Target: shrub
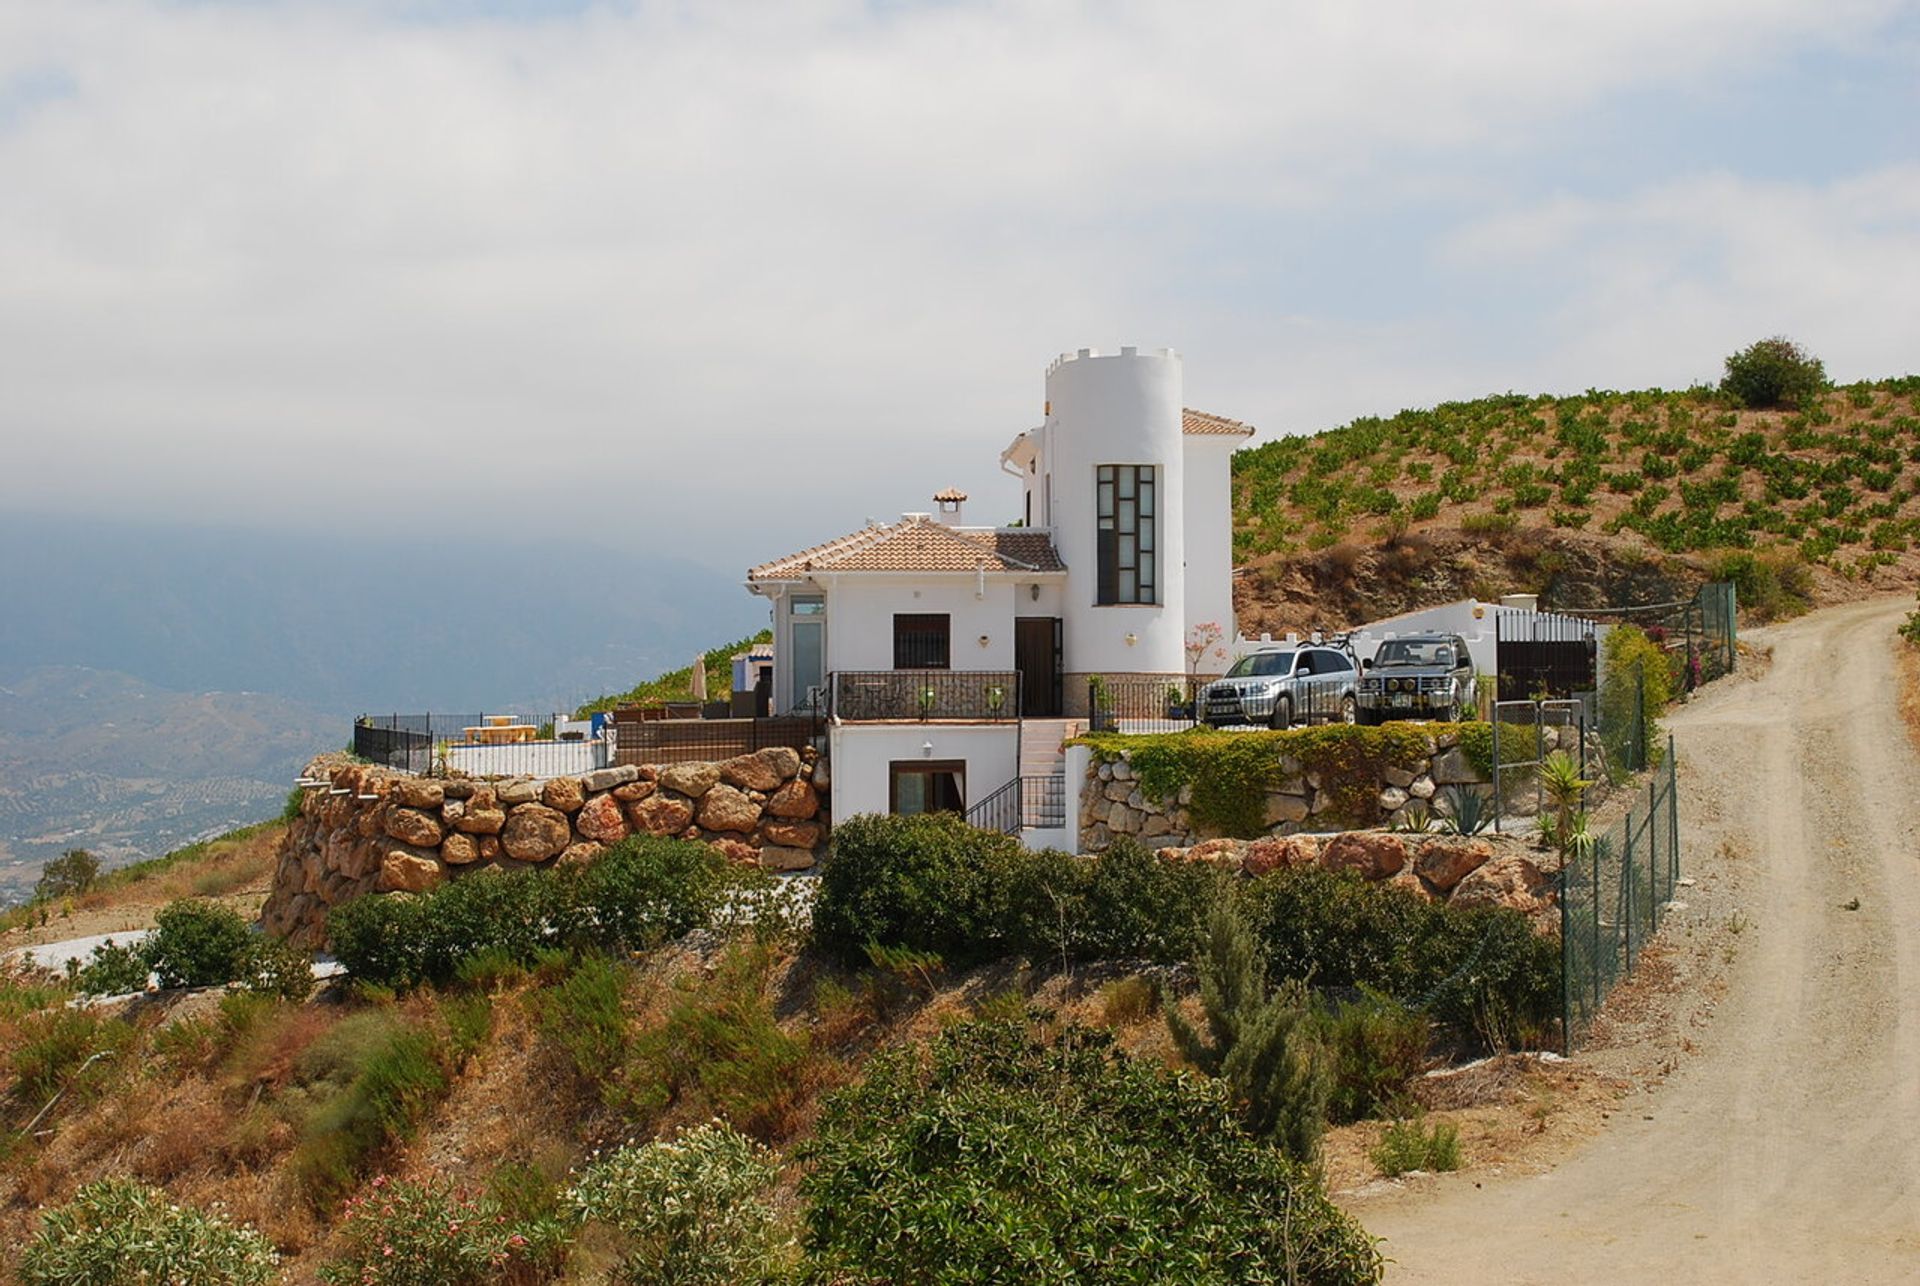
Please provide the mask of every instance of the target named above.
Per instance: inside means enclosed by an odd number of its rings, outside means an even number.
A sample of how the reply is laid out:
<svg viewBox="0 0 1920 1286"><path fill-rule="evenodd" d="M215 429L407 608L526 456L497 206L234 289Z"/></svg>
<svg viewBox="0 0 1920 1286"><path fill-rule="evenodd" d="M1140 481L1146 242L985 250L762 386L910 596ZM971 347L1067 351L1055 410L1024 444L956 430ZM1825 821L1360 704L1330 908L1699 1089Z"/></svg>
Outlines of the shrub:
<svg viewBox="0 0 1920 1286"><path fill-rule="evenodd" d="M1829 386L1822 362L1789 339L1777 336L1759 341L1725 358L1725 374L1721 384L1721 390L1741 405L1752 408L1769 408L1799 405Z"/></svg>
<svg viewBox="0 0 1920 1286"><path fill-rule="evenodd" d="M1598 699L1601 736L1610 762L1631 769L1658 764L1664 749L1658 720L1672 697L1672 676L1667 653L1643 631L1632 625L1618 625L1608 632L1603 648L1603 672Z"/></svg>
<svg viewBox="0 0 1920 1286"><path fill-rule="evenodd" d="M942 813L916 816L858 815L836 825L815 901L813 924L814 943L844 962L860 963L867 944L906 945L932 951L956 965L997 957L1014 948L1010 899L1018 870L1025 864L1024 850L1015 837L976 829L956 815Z"/></svg>
<svg viewBox="0 0 1920 1286"><path fill-rule="evenodd" d="M625 1252L612 1280L632 1286L730 1286L761 1280L778 1259L780 1240L774 1212L765 1195L779 1174L776 1155L720 1122L688 1130L673 1140L617 1149L585 1169L568 1196L581 1218L610 1227L621 1237Z"/></svg>
<svg viewBox="0 0 1920 1286"><path fill-rule="evenodd" d="M156 930L144 945L144 953L161 987L220 985L235 980L243 974L253 945L253 936L245 920L232 909L214 902L186 899L169 904L155 915Z"/></svg>
<svg viewBox="0 0 1920 1286"><path fill-rule="evenodd" d="M579 1080L594 1090L608 1106L623 1110L631 1106L634 1091L627 1072L633 1041L624 1001L632 973L601 956L584 957L559 983L530 997L538 1029L546 1040L563 1055Z"/></svg>
<svg viewBox="0 0 1920 1286"><path fill-rule="evenodd" d="M1332 1086L1328 1104L1329 1119L1336 1123L1346 1123L1393 1110L1401 1103L1408 1085L1426 1069L1431 1024L1425 1015L1383 996L1363 992L1361 999L1334 1007L1321 1015L1322 1037L1332 1058Z"/></svg>
<svg viewBox="0 0 1920 1286"><path fill-rule="evenodd" d="M1737 603L1762 622L1781 620L1802 614L1811 608L1812 573L1806 562L1789 551L1759 555L1749 551L1729 551L1710 562L1710 574L1715 580L1732 582L1735 586Z"/></svg>
<svg viewBox="0 0 1920 1286"><path fill-rule="evenodd" d="M495 968L506 962L531 967L543 952L562 946L615 952L650 948L708 923L738 881L754 879L759 873L736 874L709 845L634 836L611 848L589 867L477 872L420 895L362 896L331 911L327 926L336 955L356 979L396 989L455 980L466 959L486 951Z"/></svg>
<svg viewBox="0 0 1920 1286"><path fill-rule="evenodd" d="M64 1089L72 1100L101 1083L112 1061L132 1043L134 1029L122 1019L104 1019L87 1010L60 1007L32 1014L22 1020L11 1041L10 1060L15 1080L12 1093L17 1099L36 1108Z"/></svg>
<svg viewBox="0 0 1920 1286"><path fill-rule="evenodd" d="M1394 1177L1410 1171L1445 1172L1459 1169L1463 1164L1456 1127L1445 1123L1436 1123L1429 1130L1417 1116L1392 1122L1383 1133L1381 1140L1370 1152L1370 1158L1383 1175Z"/></svg>
<svg viewBox="0 0 1920 1286"><path fill-rule="evenodd" d="M1121 1055L1106 1034L1070 1028L1049 1044L1036 1041L1019 1022L970 1022L950 1027L926 1047L889 1049L870 1062L865 1083L829 1097L815 1139L801 1153L810 1168L800 1187L809 1200L806 1243L812 1266L824 1280L909 1281L933 1284L991 1281L1218 1283L1293 1280L1333 1284L1377 1281L1382 1263L1370 1238L1327 1199L1312 1173L1241 1130L1222 1088Z"/></svg>
<svg viewBox="0 0 1920 1286"><path fill-rule="evenodd" d="M764 988L771 961L764 947L735 944L722 956L710 978L694 975L679 980L665 1023L636 1041L630 1077L644 1105L658 1108L689 1099L757 1139L774 1140L790 1134L814 1069L813 1053L806 1036L786 1033L778 1026Z"/></svg>
<svg viewBox="0 0 1920 1286"><path fill-rule="evenodd" d="M92 889L100 874L100 861L85 849L72 849L45 863L34 890L33 901L41 902L79 895Z"/></svg>
<svg viewBox="0 0 1920 1286"><path fill-rule="evenodd" d="M113 1178L86 1185L67 1204L43 1214L40 1231L29 1241L18 1267L24 1286L51 1286L136 1281L192 1282L199 1286L255 1286L275 1279L277 1256L265 1238L249 1228L233 1228L218 1216L173 1203L165 1192L128 1179Z"/></svg>
<svg viewBox="0 0 1920 1286"><path fill-rule="evenodd" d="M314 987L312 953L282 938L262 935L251 939L243 960L239 981L247 991L299 1003L307 999Z"/></svg>
<svg viewBox="0 0 1920 1286"><path fill-rule="evenodd" d="M1472 1034L1523 1045L1534 1040L1559 1017L1561 955L1557 941L1534 933L1523 915L1504 908L1459 908L1427 900L1396 886L1369 882L1356 873L1305 867L1262 875L1244 884L1242 908L1266 954L1270 979L1310 978L1319 989L1369 988L1419 1010L1463 1036Z"/></svg>
<svg viewBox="0 0 1920 1286"><path fill-rule="evenodd" d="M1115 1028L1129 1027L1144 1021L1160 1004L1159 988L1152 979L1136 975L1114 981L1102 990L1102 1015L1105 1025Z"/></svg>
<svg viewBox="0 0 1920 1286"><path fill-rule="evenodd" d="M68 971L70 980L76 989L88 995L118 995L145 990L151 974L148 958L141 946L127 946L110 940L94 948L84 966L69 960Z"/></svg>
<svg viewBox="0 0 1920 1286"><path fill-rule="evenodd" d="M322 1102L307 1118L302 1131L305 1137L295 1156L294 1169L301 1186L315 1206L323 1208L358 1181L373 1158L392 1143L410 1136L429 1110L443 1098L449 1084L437 1044L428 1032L408 1025L390 1029L363 1052L343 1049L352 1078L345 1088ZM317 1059L321 1052L312 1049L307 1053Z"/></svg>
<svg viewBox="0 0 1920 1286"><path fill-rule="evenodd" d="M369 1195L347 1199L340 1214L345 1252L319 1270L320 1279L331 1286L487 1286L501 1282L551 1281L557 1268L564 1233L555 1221L522 1222L511 1220L495 1200L436 1178L417 1183L382 1176L374 1178Z"/></svg>
<svg viewBox="0 0 1920 1286"><path fill-rule="evenodd" d="M1318 1152L1329 1089L1328 1069L1303 985L1291 979L1270 992L1261 953L1244 919L1225 901L1216 904L1208 918L1203 954L1196 962L1207 1032L1203 1038L1173 1007L1167 1010L1167 1023L1176 1046L1198 1069L1229 1084L1250 1133L1271 1140L1297 1162L1311 1162Z"/></svg>

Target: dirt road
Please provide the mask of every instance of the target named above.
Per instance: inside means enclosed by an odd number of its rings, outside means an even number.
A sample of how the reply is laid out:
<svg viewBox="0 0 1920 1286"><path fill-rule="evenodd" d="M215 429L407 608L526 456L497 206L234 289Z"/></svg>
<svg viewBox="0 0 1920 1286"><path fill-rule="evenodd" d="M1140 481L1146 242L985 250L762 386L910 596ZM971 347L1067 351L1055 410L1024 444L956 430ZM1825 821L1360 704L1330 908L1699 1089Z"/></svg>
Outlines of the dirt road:
<svg viewBox="0 0 1920 1286"><path fill-rule="evenodd" d="M1731 681L1673 715L1681 766L1685 861L1701 874L1723 849L1745 853L1743 926L1725 997L1695 1056L1659 1091L1549 1174L1500 1181L1467 1174L1356 1211L1393 1260L1389 1281L1469 1283L1920 1282L1920 766L1898 714L1893 630L1912 603L1903 597L1830 608L1764 633L1776 660L1760 682Z"/></svg>

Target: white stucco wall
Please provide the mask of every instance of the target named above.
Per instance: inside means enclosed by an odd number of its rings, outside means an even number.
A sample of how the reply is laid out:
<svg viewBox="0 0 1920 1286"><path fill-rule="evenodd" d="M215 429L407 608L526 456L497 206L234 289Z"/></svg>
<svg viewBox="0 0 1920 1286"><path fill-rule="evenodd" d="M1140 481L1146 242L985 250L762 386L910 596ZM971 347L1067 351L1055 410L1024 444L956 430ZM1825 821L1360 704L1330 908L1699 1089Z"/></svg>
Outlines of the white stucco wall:
<svg viewBox="0 0 1920 1286"><path fill-rule="evenodd" d="M1018 725L991 727L930 724L834 725L829 732L832 773L833 816L837 822L862 813L886 814L889 809L889 764L901 760L958 760L966 762L965 799L969 807L1012 780L1018 773L1019 737Z"/></svg>
<svg viewBox="0 0 1920 1286"><path fill-rule="evenodd" d="M1232 591L1232 526L1231 459L1234 449L1244 444L1242 437L1222 435L1184 435L1185 580L1184 597L1187 632L1202 623L1216 623L1220 628L1221 649L1229 655L1217 657L1210 650L1196 668L1200 674L1221 674L1231 662L1230 643L1236 636Z"/></svg>
<svg viewBox="0 0 1920 1286"><path fill-rule="evenodd" d="M1040 434L1043 454L1042 474L1052 474L1053 509L1051 519L1055 543L1070 572L1061 610L1065 621L1065 669L1070 672L1177 672L1185 669L1185 499L1181 360L1172 350L1124 350L1104 357L1088 349L1059 359L1046 376L1048 419ZM1097 606L1096 468L1107 463L1157 466L1157 573L1159 604Z"/></svg>
<svg viewBox="0 0 1920 1286"><path fill-rule="evenodd" d="M894 666L894 615L898 613L946 614L950 617L952 670L1013 670L1014 664L1013 618L1016 612L1014 585L1011 581L986 578L983 593L978 578L972 575L922 575L918 577L869 574L846 574L829 580L827 662L829 671L891 670ZM1030 603L1018 605L1022 614L1043 614L1026 610ZM983 647L978 640L983 634L989 642Z"/></svg>

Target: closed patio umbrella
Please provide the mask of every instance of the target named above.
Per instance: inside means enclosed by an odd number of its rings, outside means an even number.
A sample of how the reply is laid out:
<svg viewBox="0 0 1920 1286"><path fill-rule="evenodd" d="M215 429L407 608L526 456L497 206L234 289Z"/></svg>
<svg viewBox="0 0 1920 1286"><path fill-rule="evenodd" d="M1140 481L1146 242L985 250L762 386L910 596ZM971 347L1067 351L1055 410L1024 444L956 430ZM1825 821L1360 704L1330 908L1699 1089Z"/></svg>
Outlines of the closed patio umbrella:
<svg viewBox="0 0 1920 1286"><path fill-rule="evenodd" d="M691 694L694 701L703 703L708 699L707 677L704 656L697 656L693 665L691 675Z"/></svg>

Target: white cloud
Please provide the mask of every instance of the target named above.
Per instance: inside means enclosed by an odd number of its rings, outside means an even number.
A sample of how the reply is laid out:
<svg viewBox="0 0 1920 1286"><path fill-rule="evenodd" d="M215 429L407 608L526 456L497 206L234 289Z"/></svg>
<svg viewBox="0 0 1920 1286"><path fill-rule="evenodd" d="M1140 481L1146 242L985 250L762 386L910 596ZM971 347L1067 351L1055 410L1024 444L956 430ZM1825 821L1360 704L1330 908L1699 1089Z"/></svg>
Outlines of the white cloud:
<svg viewBox="0 0 1920 1286"><path fill-rule="evenodd" d="M1843 380L1906 373L1914 369L1913 299L1920 294L1920 164L1896 165L1826 184L1750 180L1722 172L1602 200L1558 198L1531 208L1502 213L1460 233L1449 252L1460 269L1530 277L1560 295L1546 320L1549 348L1542 365L1565 381L1595 367L1647 371L1671 386L1715 379L1717 358L1766 334L1787 333L1829 359L1830 373Z"/></svg>
<svg viewBox="0 0 1920 1286"><path fill-rule="evenodd" d="M1289 214L1409 200L1407 161L1551 150L1558 131L1623 94L1732 73L1813 42L1853 39L1898 6L1857 0L1817 7L1781 0L1536 4L956 4L897 10L816 0L791 4L649 5L544 22L400 22L370 7L24 3L0 8L0 84L57 70L74 88L0 113L0 504L92 504L326 521L397 504L464 513L577 513L582 492L630 507L624 529L666 539L693 530L736 562L902 507L949 480L996 498L993 451L1036 415L1042 366L1055 350L1087 344L1176 344L1188 353L1195 400L1262 424L1300 428L1506 373L1426 300L1364 323L1327 317L1310 300L1250 300L1195 284L1200 267L1279 254L1363 254L1353 247L1272 245ZM1570 360L1629 352L1606 326L1563 315ZM1552 219L1595 227L1584 207L1513 223L1512 236L1561 247ZM1733 281L1736 302L1766 303L1767 284ZM1850 266L1903 235L1897 228L1842 259ZM1662 269L1625 246L1619 274ZM1800 220L1773 231L1770 245L1823 225ZM1710 210L1656 226L1709 229ZM1595 309L1623 304L1588 282Z"/></svg>

